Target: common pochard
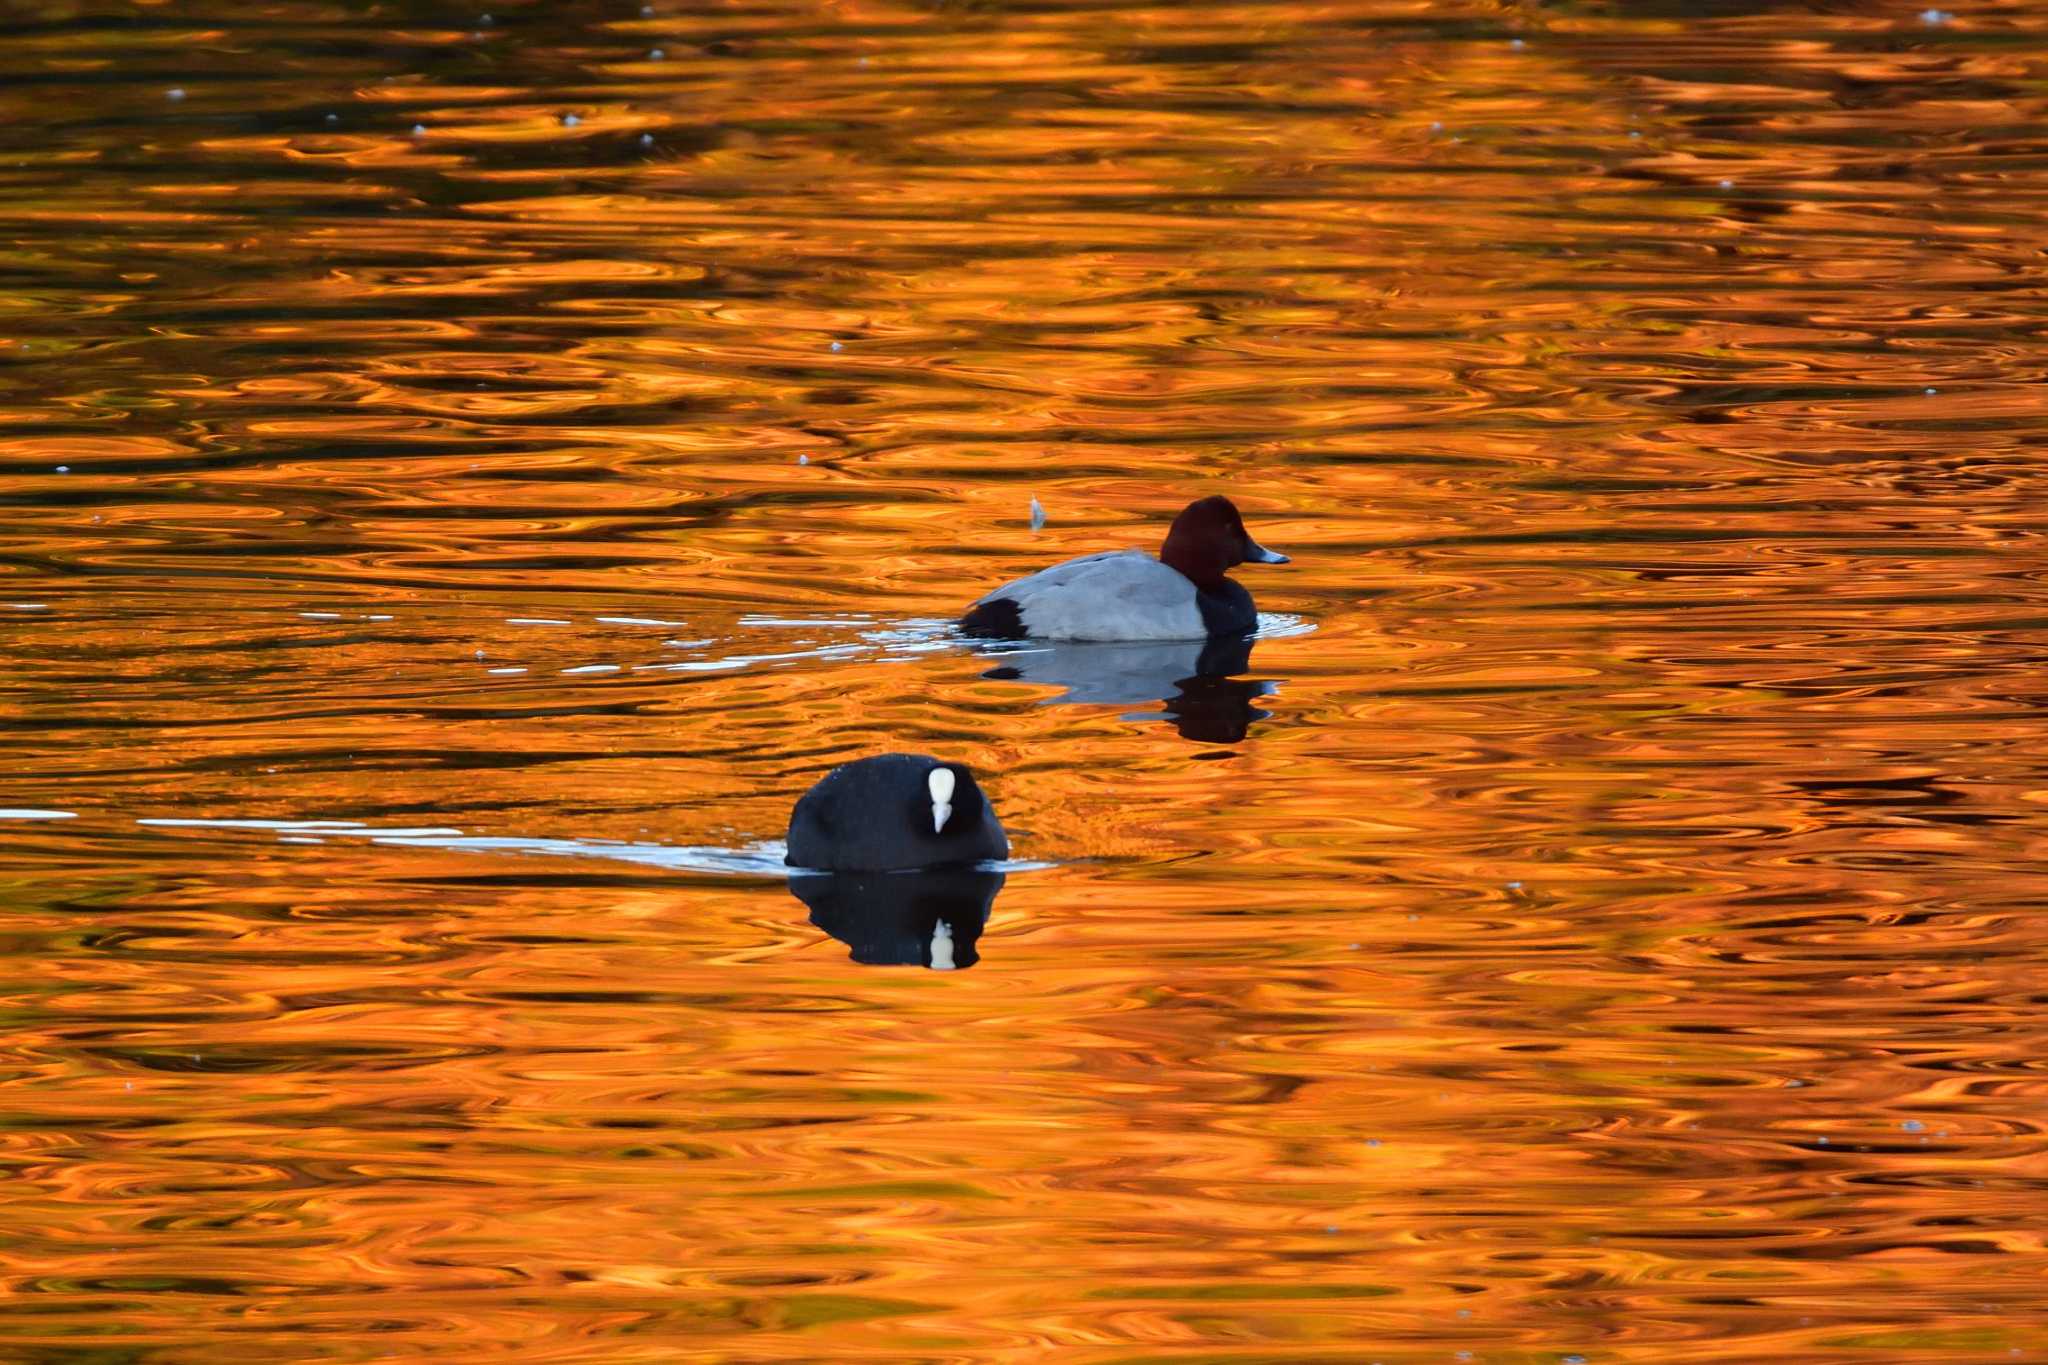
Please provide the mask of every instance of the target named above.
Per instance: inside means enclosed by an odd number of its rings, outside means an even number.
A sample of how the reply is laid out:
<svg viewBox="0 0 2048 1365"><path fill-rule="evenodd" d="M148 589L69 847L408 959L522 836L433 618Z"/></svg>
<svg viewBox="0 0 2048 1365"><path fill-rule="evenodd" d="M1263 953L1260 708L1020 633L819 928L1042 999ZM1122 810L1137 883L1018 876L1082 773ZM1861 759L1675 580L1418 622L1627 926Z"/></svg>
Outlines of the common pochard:
<svg viewBox="0 0 2048 1365"><path fill-rule="evenodd" d="M974 603L960 623L964 633L990 638L1034 638L1083 641L1153 641L1241 635L1256 629L1257 611L1249 593L1225 573L1242 563L1288 563L1288 556L1261 547L1248 535L1238 509L1224 496L1211 496L1191 503L1175 518L1157 558L1136 549L1081 556L1003 585Z"/></svg>

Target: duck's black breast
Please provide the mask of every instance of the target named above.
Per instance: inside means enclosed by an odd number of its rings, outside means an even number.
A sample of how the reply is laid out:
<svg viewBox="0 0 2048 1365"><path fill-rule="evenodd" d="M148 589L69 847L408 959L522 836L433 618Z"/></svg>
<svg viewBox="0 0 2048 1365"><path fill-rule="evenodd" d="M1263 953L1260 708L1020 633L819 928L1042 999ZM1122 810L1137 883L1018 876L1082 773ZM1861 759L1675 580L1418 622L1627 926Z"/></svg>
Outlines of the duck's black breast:
<svg viewBox="0 0 2048 1365"><path fill-rule="evenodd" d="M1020 605L1014 599L998 597L984 600L975 604L960 621L960 628L964 634L993 639L1023 639L1029 636L1023 621Z"/></svg>
<svg viewBox="0 0 2048 1365"><path fill-rule="evenodd" d="M1197 588L1197 602L1209 636L1242 635L1257 628L1257 610L1249 592L1234 580L1224 577L1216 588Z"/></svg>

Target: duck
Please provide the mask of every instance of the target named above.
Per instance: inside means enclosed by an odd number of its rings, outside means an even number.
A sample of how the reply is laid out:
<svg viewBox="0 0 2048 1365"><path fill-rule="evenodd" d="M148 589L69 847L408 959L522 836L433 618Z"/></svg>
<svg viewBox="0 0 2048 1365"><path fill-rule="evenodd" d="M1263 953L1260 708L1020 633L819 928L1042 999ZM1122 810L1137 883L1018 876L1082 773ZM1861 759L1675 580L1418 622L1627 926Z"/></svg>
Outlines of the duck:
<svg viewBox="0 0 2048 1365"><path fill-rule="evenodd" d="M1080 556L1000 586L973 603L958 625L964 634L986 638L1068 640L1093 642L1187 640L1245 635L1257 628L1257 612L1250 593L1225 573L1243 563L1290 563L1289 556L1261 547L1247 532L1240 512L1226 496L1214 495L1191 502L1173 521L1157 558L1138 549Z"/></svg>
<svg viewBox="0 0 2048 1365"><path fill-rule="evenodd" d="M793 868L840 872L904 871L969 865L1006 858L1010 847L1003 826L968 767L921 754L889 753L864 758L836 767L800 797L791 814L784 862Z"/></svg>

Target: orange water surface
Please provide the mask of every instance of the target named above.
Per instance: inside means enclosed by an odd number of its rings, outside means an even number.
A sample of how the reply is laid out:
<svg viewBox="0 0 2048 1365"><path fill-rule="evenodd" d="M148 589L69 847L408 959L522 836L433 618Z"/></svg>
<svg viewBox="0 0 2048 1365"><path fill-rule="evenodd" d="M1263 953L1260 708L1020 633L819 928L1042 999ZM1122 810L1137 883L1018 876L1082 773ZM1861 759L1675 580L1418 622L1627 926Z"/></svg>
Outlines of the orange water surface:
<svg viewBox="0 0 2048 1365"><path fill-rule="evenodd" d="M2048 1351L2048 1L1586 3L626 0L64 0L0 13L0 1359L87 1365L310 1361L1691 1365L2012 1361ZM980 771L1015 849L967 970L927 971L815 925L778 862L790 802L833 763L886 748L935 752ZM1156 542L1180 504L1221 490L1293 565L1239 571L1266 615L1243 667L1204 674L1183 654L975 648L946 624L987 587L1066 555Z"/></svg>

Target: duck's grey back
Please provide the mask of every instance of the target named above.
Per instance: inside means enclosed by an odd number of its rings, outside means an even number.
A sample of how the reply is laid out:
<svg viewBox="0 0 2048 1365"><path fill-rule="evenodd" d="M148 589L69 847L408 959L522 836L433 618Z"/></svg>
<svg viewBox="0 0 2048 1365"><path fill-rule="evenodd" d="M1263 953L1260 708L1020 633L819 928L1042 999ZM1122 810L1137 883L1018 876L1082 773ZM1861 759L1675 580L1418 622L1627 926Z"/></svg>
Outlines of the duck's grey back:
<svg viewBox="0 0 2048 1365"><path fill-rule="evenodd" d="M1142 551L1126 550L1083 556L1008 583L987 594L976 606L1007 600L1014 603L1026 633L1034 637L1059 640L1185 640L1205 638L1210 632L1193 585L1183 574Z"/></svg>

